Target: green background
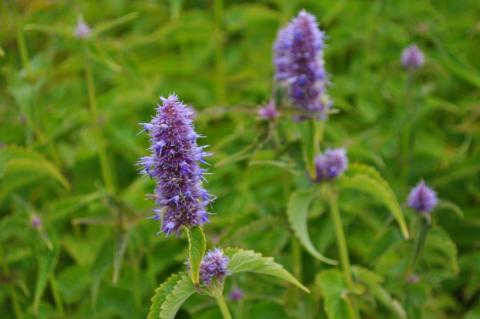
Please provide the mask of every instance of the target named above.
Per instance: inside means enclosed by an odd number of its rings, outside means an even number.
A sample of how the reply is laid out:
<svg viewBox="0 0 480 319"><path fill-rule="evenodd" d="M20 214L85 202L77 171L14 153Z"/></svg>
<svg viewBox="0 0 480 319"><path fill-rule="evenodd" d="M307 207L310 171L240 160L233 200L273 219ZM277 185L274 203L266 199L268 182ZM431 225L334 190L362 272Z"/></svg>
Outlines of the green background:
<svg viewBox="0 0 480 319"><path fill-rule="evenodd" d="M402 204L410 188L423 178L436 189L443 204L433 214L434 226L418 266L419 282L400 290L395 270L411 249L411 241L403 241L387 210L370 197L351 191L341 195L341 206L352 263L367 268L383 278L382 286L404 306L409 318L480 318L480 58L480 1L218 1L1 1L0 10L0 318L145 318L154 289L173 272L184 269L187 239L155 235L160 225L147 219L154 204L145 196L153 191L153 182L137 174L136 161L147 153L148 142L138 123L150 120L159 97L174 92L197 111L196 131L206 137L198 143L211 145L206 188L216 197L206 231L210 246L237 246L252 249L274 257L313 290L309 296L266 276L244 275L227 280L226 293L233 287L240 287L247 296L241 303L229 302L236 318L325 318L324 294L320 293L317 274L332 267L319 262L302 250L303 268L294 269L290 230L285 214L288 198L295 189L307 185L295 125L286 116L275 126L256 120L257 107L269 101L272 89L272 46L277 30L304 8L314 14L327 35L326 68L332 77L329 93L338 112L329 118L322 147L346 146L351 162L362 162L377 168L395 191ZM325 211L325 203L317 202L309 214L309 232L315 246L327 256L337 257L333 230ZM220 318L213 299L198 295L186 303L178 318ZM425 52L426 62L410 82L400 63L401 51L414 42ZM395 318L388 306L379 301L372 290L361 306L365 318ZM86 40L74 38L74 27L80 15L99 33ZM42 218L42 228L34 230L29 223L34 216ZM274 133L288 137L278 143L266 139ZM411 131L412 143L401 142L407 128ZM410 224L414 224L412 210L403 210ZM88 69L95 92L88 90Z"/></svg>

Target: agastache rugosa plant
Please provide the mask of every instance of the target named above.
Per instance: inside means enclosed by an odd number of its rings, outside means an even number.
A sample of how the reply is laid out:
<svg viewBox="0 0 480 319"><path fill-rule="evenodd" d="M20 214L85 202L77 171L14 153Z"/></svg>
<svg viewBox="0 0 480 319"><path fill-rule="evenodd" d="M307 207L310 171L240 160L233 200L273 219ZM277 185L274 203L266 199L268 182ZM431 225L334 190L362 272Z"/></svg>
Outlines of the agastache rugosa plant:
<svg viewBox="0 0 480 319"><path fill-rule="evenodd" d="M288 219L293 232L306 250L320 261L333 265L338 264L334 260L324 257L314 246L308 235L307 224L308 210L314 200L320 196L328 202L335 231L338 252L344 279L348 292L346 299L351 318L359 318L359 314L353 294L357 291L350 263L347 242L339 208L340 189L352 189L373 195L386 205L397 221L404 237L408 238L409 234L405 219L395 195L386 182L373 168L362 164L352 163L347 173L348 161L345 148L326 149L322 155L320 150L324 128L332 103L325 90L330 80L325 70L323 54L325 34L319 28L315 17L303 10L286 26L279 31L274 46L275 82L273 96L280 97L278 105L283 106L291 105L296 111L293 117L297 124L300 133L304 159L307 172L312 185L307 189L299 189L290 196L287 209ZM301 264L301 257L297 257L293 264ZM296 251L295 247L292 243L292 251ZM285 94L278 94L277 90Z"/></svg>
<svg viewBox="0 0 480 319"><path fill-rule="evenodd" d="M173 319L181 305L188 297L195 293L206 294L216 299L220 310L225 319L231 318L223 293L225 277L240 272L254 272L272 275L285 280L308 292L308 290L282 267L271 259L254 252L240 249L230 248L223 249L217 248L206 253L206 240L202 227L208 221L206 207L213 199L201 185L204 172L200 165L208 154L196 143L198 136L193 127L193 111L172 94L167 98L162 98L156 114L150 123L142 123L143 129L150 137L150 155L140 159L141 173L149 176L155 180L155 202L158 207L154 209L154 219L161 220L162 224L161 229L167 235L174 234L179 235L182 230L186 230L189 243L187 263L188 273L173 275L160 285L152 299L152 304L148 318Z"/></svg>
<svg viewBox="0 0 480 319"><path fill-rule="evenodd" d="M431 217L430 215L433 209L437 206L438 200L436 192L426 184L424 180L421 180L416 186L411 189L407 199L407 205L416 212L417 221L420 226L417 235L415 239L414 246L410 260L405 272L405 281L410 282L413 277L419 277L414 274L416 263L420 255L427 238L428 232L431 226Z"/></svg>

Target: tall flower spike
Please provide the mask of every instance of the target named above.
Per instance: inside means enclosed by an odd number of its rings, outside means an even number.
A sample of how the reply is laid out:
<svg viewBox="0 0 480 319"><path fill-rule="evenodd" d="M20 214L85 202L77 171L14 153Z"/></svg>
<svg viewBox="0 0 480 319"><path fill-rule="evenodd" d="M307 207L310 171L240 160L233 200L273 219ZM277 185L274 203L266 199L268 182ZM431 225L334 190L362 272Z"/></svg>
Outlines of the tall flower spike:
<svg viewBox="0 0 480 319"><path fill-rule="evenodd" d="M217 248L206 253L201 263L200 268L200 276L202 283L208 286L212 281L214 279L221 281L228 274L227 265L228 267L229 258L224 255L222 250Z"/></svg>
<svg viewBox="0 0 480 319"><path fill-rule="evenodd" d="M424 62L424 55L422 51L414 44L413 44L403 50L401 58L401 62L405 69L410 70L414 70L418 69L423 66Z"/></svg>
<svg viewBox="0 0 480 319"><path fill-rule="evenodd" d="M436 192L432 189L422 180L411 190L408 199L408 206L420 213L428 213L436 206L438 202Z"/></svg>
<svg viewBox="0 0 480 319"><path fill-rule="evenodd" d="M341 148L331 149L326 150L324 154L317 156L315 160L316 174L316 182L328 181L334 179L343 173L347 168L348 164L348 160L345 149Z"/></svg>
<svg viewBox="0 0 480 319"><path fill-rule="evenodd" d="M155 116L150 123L143 123L143 128L150 136L151 147L149 149L152 155L140 158L140 164L143 168L141 172L152 177L156 181L155 194L155 200L159 208L154 210L155 214L154 219L162 219L162 231L166 234L178 233L182 226L190 227L204 224L208 220L206 206L212 199L206 190L202 187L203 169L199 167L199 162L204 162L203 158L209 154L203 151L204 147L198 147L196 141L198 136L194 131L192 123L193 111L181 102L176 95L171 95L167 98L160 97L162 103L158 107Z"/></svg>
<svg viewBox="0 0 480 319"><path fill-rule="evenodd" d="M306 113L310 113L315 117L320 119L325 118L327 110L332 105L326 93L326 86L328 81L328 77L324 67L323 48L324 50L324 34L319 28L315 17L304 10L302 10L288 25L279 31L274 47L274 51L276 71L276 80L287 87L289 98L294 106Z"/></svg>

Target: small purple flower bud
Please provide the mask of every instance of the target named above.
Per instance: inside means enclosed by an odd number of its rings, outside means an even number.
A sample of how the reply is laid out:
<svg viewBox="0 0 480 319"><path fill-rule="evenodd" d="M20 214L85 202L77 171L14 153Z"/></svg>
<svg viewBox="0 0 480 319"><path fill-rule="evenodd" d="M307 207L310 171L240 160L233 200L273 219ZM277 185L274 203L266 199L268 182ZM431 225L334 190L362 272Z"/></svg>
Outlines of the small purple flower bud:
<svg viewBox="0 0 480 319"><path fill-rule="evenodd" d="M33 215L30 221L32 228L37 229L41 228L42 224L41 218L37 215Z"/></svg>
<svg viewBox="0 0 480 319"><path fill-rule="evenodd" d="M229 295L230 300L235 301L239 301L243 299L244 297L244 293L241 289L237 288L233 288Z"/></svg>
<svg viewBox="0 0 480 319"><path fill-rule="evenodd" d="M414 70L418 69L423 66L424 62L424 55L420 49L414 44L413 44L403 50L401 58L401 62L404 68L408 70Z"/></svg>
<svg viewBox="0 0 480 319"><path fill-rule="evenodd" d="M150 136L151 147L149 149L151 154L140 159L139 163L142 167L141 172L150 176L156 181L155 194L155 200L159 208L154 211L154 219L162 221L162 231L166 234L178 233L182 226L191 227L204 224L208 219L205 208L213 199L202 186L202 181L204 170L199 167L199 162L204 162L203 158L208 155L202 147L198 147L196 141L198 136L194 131L192 121L192 111L178 99L174 94L166 98L161 98L162 104L158 106L156 115L150 123L142 123L143 128Z"/></svg>
<svg viewBox="0 0 480 319"><path fill-rule="evenodd" d="M229 274L227 268L229 260L224 254L222 250L217 248L206 253L200 265L200 277L202 283L208 286L213 279L220 281Z"/></svg>
<svg viewBox="0 0 480 319"><path fill-rule="evenodd" d="M410 192L408 199L408 206L420 213L428 213L436 206L438 202L436 192L432 189L426 185L426 184L423 180L413 188Z"/></svg>
<svg viewBox="0 0 480 319"><path fill-rule="evenodd" d="M272 120L278 117L279 113L276 108L275 103L272 101L269 102L269 103L262 107L258 110L258 115L260 119L265 120Z"/></svg>
<svg viewBox="0 0 480 319"><path fill-rule="evenodd" d="M419 282L420 281L420 277L416 274L411 274L409 275L408 275L405 281L407 282L405 283L411 284L415 284Z"/></svg>
<svg viewBox="0 0 480 319"><path fill-rule="evenodd" d="M327 149L324 154L319 155L315 158L316 176L316 182L328 181L334 179L340 175L347 169L348 164L348 160L345 148L338 148L334 149Z"/></svg>
<svg viewBox="0 0 480 319"><path fill-rule="evenodd" d="M323 48L324 50L324 34L319 28L315 17L304 10L302 10L288 25L279 31L274 47L274 51L276 72L275 79L281 84L287 87L288 91L288 95L293 105L299 109L307 113L312 113L315 118L324 119L328 109L332 104L326 93L326 86L328 82L328 77L324 67Z"/></svg>
<svg viewBox="0 0 480 319"><path fill-rule="evenodd" d="M89 25L82 19L84 18L79 17L78 20L77 24L75 28L75 36L79 39L85 39L89 37L91 33L91 29Z"/></svg>

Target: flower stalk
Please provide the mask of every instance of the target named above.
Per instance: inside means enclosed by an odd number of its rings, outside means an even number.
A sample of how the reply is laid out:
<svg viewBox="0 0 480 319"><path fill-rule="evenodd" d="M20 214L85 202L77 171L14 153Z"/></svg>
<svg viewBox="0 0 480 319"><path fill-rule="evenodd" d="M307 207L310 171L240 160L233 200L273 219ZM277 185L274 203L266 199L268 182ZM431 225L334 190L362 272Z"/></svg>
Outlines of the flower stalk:
<svg viewBox="0 0 480 319"><path fill-rule="evenodd" d="M337 246L340 257L341 266L345 281L350 292L354 291L355 289L352 277L351 267L346 240L338 205L338 194L334 189L328 188L327 193L328 200L330 207L330 211L332 219L334 223L336 238ZM358 311L354 302L354 301L347 298L350 301L348 302L349 310L353 318L357 319L359 316Z"/></svg>
<svg viewBox="0 0 480 319"><path fill-rule="evenodd" d="M232 319L232 317L229 311L228 307L224 298L222 294L219 295L215 297L219 308L221 312L224 319Z"/></svg>

